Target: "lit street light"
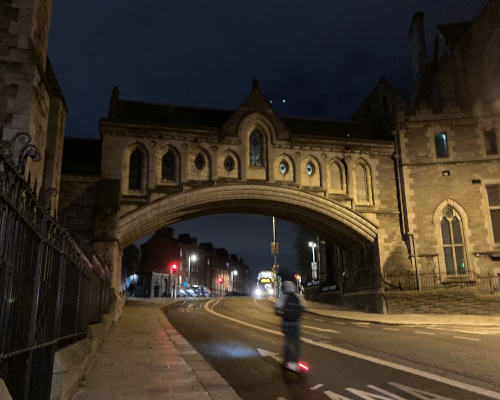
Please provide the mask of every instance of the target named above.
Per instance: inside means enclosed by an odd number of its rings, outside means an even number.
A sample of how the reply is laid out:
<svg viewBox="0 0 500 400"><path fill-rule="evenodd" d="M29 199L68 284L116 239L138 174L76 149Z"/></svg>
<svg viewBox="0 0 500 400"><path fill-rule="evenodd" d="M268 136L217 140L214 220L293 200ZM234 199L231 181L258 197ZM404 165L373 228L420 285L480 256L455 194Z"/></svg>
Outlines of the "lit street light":
<svg viewBox="0 0 500 400"><path fill-rule="evenodd" d="M310 243L309 241L309 245L312 249L312 254L313 260L311 264L312 270L312 278L313 280L317 279L317 267L315 259L315 251L316 243L311 241Z"/></svg>
<svg viewBox="0 0 500 400"><path fill-rule="evenodd" d="M188 289L190 286L190 273L191 259L193 262L197 260L196 254L193 254L188 256L188 274L187 283Z"/></svg>

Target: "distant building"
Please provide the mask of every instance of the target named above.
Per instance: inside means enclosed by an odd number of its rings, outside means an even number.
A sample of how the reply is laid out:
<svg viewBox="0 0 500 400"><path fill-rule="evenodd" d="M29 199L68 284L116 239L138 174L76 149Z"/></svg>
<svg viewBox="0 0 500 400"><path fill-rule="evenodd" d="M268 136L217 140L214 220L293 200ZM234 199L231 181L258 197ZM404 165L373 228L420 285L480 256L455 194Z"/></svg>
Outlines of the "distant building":
<svg viewBox="0 0 500 400"><path fill-rule="evenodd" d="M197 239L186 233L180 234L177 239L173 238L173 228L164 228L159 230L145 243L141 247L141 266L143 271L157 273L166 274L169 284L168 293L172 284L172 265L176 264L179 268L176 274L179 286L196 285L204 285L210 288L216 296L223 295L225 291L234 291L247 294L249 290L248 275L248 266L234 254L229 255L228 250L221 248L217 249L210 243L203 243L197 246ZM195 260L193 257L189 263L189 257L197 256ZM219 283L219 278L222 278L222 283Z"/></svg>

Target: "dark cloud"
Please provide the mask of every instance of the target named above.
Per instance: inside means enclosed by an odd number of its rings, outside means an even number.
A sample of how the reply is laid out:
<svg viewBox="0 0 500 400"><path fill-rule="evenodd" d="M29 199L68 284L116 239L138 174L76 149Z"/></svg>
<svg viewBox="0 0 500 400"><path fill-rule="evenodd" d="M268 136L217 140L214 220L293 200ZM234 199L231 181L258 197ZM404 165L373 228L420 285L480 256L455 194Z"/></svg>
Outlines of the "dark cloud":
<svg viewBox="0 0 500 400"><path fill-rule="evenodd" d="M411 86L411 67L407 34L413 12L424 10L427 39L430 56L435 25L475 19L488 0L353 0L345 1L323 0L254 0L250 2L227 0L133 0L53 0L49 54L70 111L67 118L66 134L72 136L99 137L98 120L107 113L111 90L116 84L120 89L122 98L148 102L169 103L214 108L236 109L250 92L252 78L259 77L263 94L273 101L276 110L282 114L339 119L349 119L382 75L407 95ZM237 235L233 233L223 239L210 239L218 245L242 255L252 265L262 264L261 255L270 253L242 243L251 243L262 234ZM192 222L192 229L184 228L196 236L199 224ZM222 235L222 229L218 228L206 238ZM270 228L259 227L254 228L267 232Z"/></svg>

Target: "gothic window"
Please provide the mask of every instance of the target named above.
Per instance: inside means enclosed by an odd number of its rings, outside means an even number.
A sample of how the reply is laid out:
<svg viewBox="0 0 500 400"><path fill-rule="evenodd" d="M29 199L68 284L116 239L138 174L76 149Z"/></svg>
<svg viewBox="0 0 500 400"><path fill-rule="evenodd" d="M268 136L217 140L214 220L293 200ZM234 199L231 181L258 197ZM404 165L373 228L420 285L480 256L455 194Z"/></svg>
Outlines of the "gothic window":
<svg viewBox="0 0 500 400"><path fill-rule="evenodd" d="M256 131L253 131L250 136L250 141L249 145L250 149L250 166L262 166L262 137L260 133Z"/></svg>
<svg viewBox="0 0 500 400"><path fill-rule="evenodd" d="M231 156L227 156L225 160L224 161L224 167L227 172L231 172L234 168L235 164L234 160Z"/></svg>
<svg viewBox="0 0 500 400"><path fill-rule="evenodd" d="M204 168L205 164L205 159L203 155L202 154L198 154L194 161L195 166L198 170L202 170Z"/></svg>
<svg viewBox="0 0 500 400"><path fill-rule="evenodd" d="M173 153L169 151L165 153L162 159L162 178L163 180L167 180L174 181L175 179L175 157Z"/></svg>
<svg viewBox="0 0 500 400"><path fill-rule="evenodd" d="M279 165L280 174L285 175L289 172L289 165L287 161L286 160L282 160Z"/></svg>
<svg viewBox="0 0 500 400"><path fill-rule="evenodd" d="M487 191L491 218L494 238L494 243L500 243L500 185L486 186Z"/></svg>
<svg viewBox="0 0 500 400"><path fill-rule="evenodd" d="M436 154L437 158L444 158L448 157L448 149L447 134L443 132L436 134L434 139L435 141Z"/></svg>
<svg viewBox="0 0 500 400"><path fill-rule="evenodd" d="M141 151L139 149L135 149L130 155L129 174L129 190L141 190L142 174L142 167L143 159Z"/></svg>
<svg viewBox="0 0 500 400"><path fill-rule="evenodd" d="M313 163L309 162L306 166L306 169L305 169L308 176L313 176L315 171L315 168Z"/></svg>
<svg viewBox="0 0 500 400"><path fill-rule="evenodd" d="M356 195L356 199L358 204L372 204L371 187L371 177L368 166L362 164L358 164L355 169Z"/></svg>
<svg viewBox="0 0 500 400"><path fill-rule="evenodd" d="M495 130L491 130L489 131L485 131L484 134L485 145L486 149L486 153L487 155L498 154L498 150L496 136L496 132Z"/></svg>
<svg viewBox="0 0 500 400"><path fill-rule="evenodd" d="M463 229L461 219L454 209L450 207L446 207L443 212L443 215L441 221L441 230L446 271L447 275L465 274L466 272L465 247L463 237Z"/></svg>

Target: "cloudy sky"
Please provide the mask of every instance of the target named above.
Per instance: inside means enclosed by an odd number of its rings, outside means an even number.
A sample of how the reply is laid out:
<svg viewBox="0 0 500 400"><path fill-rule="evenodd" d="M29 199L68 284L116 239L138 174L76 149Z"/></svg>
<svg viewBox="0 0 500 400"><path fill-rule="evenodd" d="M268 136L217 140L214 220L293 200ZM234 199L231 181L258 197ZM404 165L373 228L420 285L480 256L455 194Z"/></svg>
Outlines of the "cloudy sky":
<svg viewBox="0 0 500 400"><path fill-rule="evenodd" d="M107 112L112 88L118 86L122 99L235 110L250 92L252 79L258 77L263 94L273 103L278 114L337 119L349 119L380 78L384 76L406 96L411 86L411 62L407 35L412 15L417 11L424 11L428 50L431 56L435 25L475 19L488 0L255 0L251 1L235 0L54 0L49 45L49 55L69 109L66 127L66 136L99 137L98 122ZM201 241L209 241L239 255L254 269L272 265L269 243L272 239L272 221L270 217L226 216L212 216L202 220L187 221L175 228L175 233L189 232ZM277 229L282 253L280 264L292 267L294 259L291 249L293 225L279 220Z"/></svg>

